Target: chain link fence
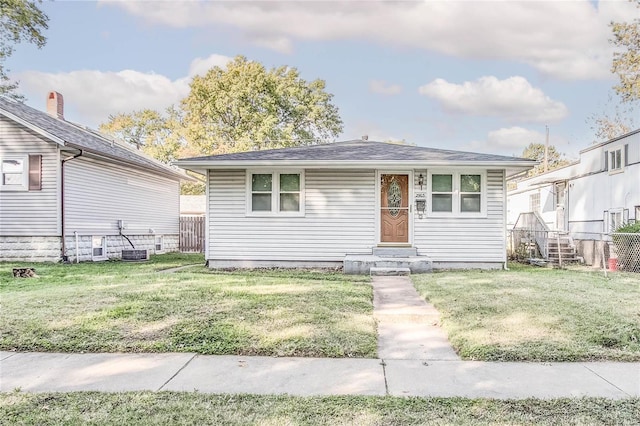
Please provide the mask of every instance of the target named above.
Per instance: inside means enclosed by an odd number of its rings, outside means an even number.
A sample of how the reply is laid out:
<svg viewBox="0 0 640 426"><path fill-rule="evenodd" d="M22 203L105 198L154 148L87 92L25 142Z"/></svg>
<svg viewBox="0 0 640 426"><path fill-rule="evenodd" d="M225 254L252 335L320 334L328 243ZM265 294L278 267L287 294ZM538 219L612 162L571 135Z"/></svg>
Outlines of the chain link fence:
<svg viewBox="0 0 640 426"><path fill-rule="evenodd" d="M612 257L617 258L616 265L617 269L630 272L640 273L640 233L614 233L609 236L611 236L613 252L612 250Z"/></svg>
<svg viewBox="0 0 640 426"><path fill-rule="evenodd" d="M507 252L510 259L538 264L550 264L562 267L570 263L579 263L609 271L618 270L628 272L640 273L640 233L588 233L584 232L571 234L559 231L548 231L528 229L513 229L508 232Z"/></svg>

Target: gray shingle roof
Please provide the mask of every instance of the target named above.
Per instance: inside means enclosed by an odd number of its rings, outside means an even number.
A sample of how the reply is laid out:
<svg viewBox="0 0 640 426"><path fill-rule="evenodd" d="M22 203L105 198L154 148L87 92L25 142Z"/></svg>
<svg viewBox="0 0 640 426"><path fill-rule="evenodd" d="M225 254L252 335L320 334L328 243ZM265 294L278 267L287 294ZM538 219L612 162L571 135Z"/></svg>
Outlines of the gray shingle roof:
<svg viewBox="0 0 640 426"><path fill-rule="evenodd" d="M180 171L172 168L137 151L124 145L120 142L116 142L102 135L98 132L64 120L53 117L46 113L15 101L0 97L0 115L11 114L40 129L47 134L64 141L65 146L84 150L88 152L119 160L144 169L156 172L168 177L187 179L192 180Z"/></svg>
<svg viewBox="0 0 640 426"><path fill-rule="evenodd" d="M197 157L179 160L193 164L197 162L209 163L243 161L323 161L349 161L353 162L366 161L397 162L415 161L463 163L468 162L497 162L532 161L532 165L536 165L534 161L515 157L439 149L409 145L357 140L348 141L309 146L227 154L213 156Z"/></svg>

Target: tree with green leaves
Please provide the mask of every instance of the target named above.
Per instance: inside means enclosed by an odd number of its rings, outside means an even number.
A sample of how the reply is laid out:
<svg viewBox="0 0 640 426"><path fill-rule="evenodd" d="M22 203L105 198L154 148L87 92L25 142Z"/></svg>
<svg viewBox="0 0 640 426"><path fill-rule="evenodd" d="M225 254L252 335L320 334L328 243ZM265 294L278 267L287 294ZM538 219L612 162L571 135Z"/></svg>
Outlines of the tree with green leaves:
<svg viewBox="0 0 640 426"><path fill-rule="evenodd" d="M99 127L102 132L113 135L163 162L170 162L178 158L313 144L319 141L337 137L341 133L343 125L336 106L331 103L332 95L325 91L325 81L319 80L308 82L301 78L295 68L285 66L268 70L261 64L238 55L225 68L213 67L205 76L193 78L189 95L178 106L169 108L164 114L148 109L110 116L108 121ZM194 188L183 184L183 193L203 190L202 185Z"/></svg>
<svg viewBox="0 0 640 426"><path fill-rule="evenodd" d="M198 155L194 152L189 152L184 135L184 128L180 111L173 107L169 107L164 114L148 109L138 110L128 114L121 113L109 116L109 121L100 125L99 130L127 143L153 157L163 162L167 163L190 154Z"/></svg>
<svg viewBox="0 0 640 426"><path fill-rule="evenodd" d="M630 22L611 22L613 37L610 41L617 49L613 55L611 70L619 79L619 83L612 88L620 100L613 101L611 95L604 113L591 115L587 120L595 134L595 143L618 137L632 130L636 124L634 119L637 115L634 111L640 99L640 17ZM628 0L635 1L637 7L640 8L640 0Z"/></svg>
<svg viewBox="0 0 640 426"><path fill-rule="evenodd" d="M188 139L204 154L213 154L313 144L320 140L334 138L342 132L343 124L336 107L331 102L333 96L325 91L325 82L319 79L308 82L301 78L297 69L285 66L267 69L260 62L250 61L238 55L223 68L216 66L209 70L206 75L193 77L189 95L182 102Z"/></svg>
<svg viewBox="0 0 640 426"><path fill-rule="evenodd" d="M33 1L31 0L0 0L0 95L4 95L19 100L24 100L23 96L16 93L18 82L12 82L8 75L9 71L5 66L5 61L14 53L15 45L22 42L26 42L34 44L39 48L43 47L46 42L46 37L42 34L48 27L48 17L38 7L42 0Z"/></svg>
<svg viewBox="0 0 640 426"><path fill-rule="evenodd" d="M184 136L185 129L182 120L182 112L174 107L169 107L164 114L148 109L139 110L128 114L121 113L109 116L109 121L100 125L99 130L129 144L156 159L165 163L169 163L179 158L198 155L198 152L188 145ZM187 195L205 194L204 183L183 182L181 186L181 193Z"/></svg>
<svg viewBox="0 0 640 426"><path fill-rule="evenodd" d="M545 144L539 143L531 143L523 150L522 157L539 161L541 163L528 172L528 176L533 176L538 175L544 172ZM564 166L570 163L553 145L549 145L547 152L547 171L553 170Z"/></svg>
<svg viewBox="0 0 640 426"><path fill-rule="evenodd" d="M614 87L615 91L621 96L623 102L629 102L640 101L640 18L637 18L630 22L613 22L611 25L614 37L612 42L619 50L614 53L611 71L619 77L619 84ZM637 8L640 8L640 0L635 0Z"/></svg>

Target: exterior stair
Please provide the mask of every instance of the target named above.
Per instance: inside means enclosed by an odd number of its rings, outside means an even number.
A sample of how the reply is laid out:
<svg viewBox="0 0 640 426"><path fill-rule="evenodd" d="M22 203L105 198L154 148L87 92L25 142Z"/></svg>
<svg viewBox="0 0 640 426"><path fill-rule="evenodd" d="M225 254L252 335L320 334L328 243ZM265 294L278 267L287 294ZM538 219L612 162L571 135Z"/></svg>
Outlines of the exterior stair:
<svg viewBox="0 0 640 426"><path fill-rule="evenodd" d="M345 274L384 275L408 275L411 273L426 273L432 271L432 260L425 256L419 256L415 248L376 247L372 249L372 254L347 254L343 262L344 267L343 270Z"/></svg>
<svg viewBox="0 0 640 426"><path fill-rule="evenodd" d="M557 265L561 263L577 262L578 260L576 248L571 238L566 235L561 235L558 237L550 237L547 242L548 250L548 259L550 263Z"/></svg>

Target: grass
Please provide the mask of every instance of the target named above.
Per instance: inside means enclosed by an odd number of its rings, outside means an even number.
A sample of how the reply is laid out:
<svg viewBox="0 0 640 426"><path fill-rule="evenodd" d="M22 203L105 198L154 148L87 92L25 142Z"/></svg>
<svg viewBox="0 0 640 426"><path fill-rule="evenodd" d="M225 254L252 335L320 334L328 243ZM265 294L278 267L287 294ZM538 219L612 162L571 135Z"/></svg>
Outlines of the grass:
<svg viewBox="0 0 640 426"><path fill-rule="evenodd" d="M453 346L463 359L498 361L592 361L597 360L640 361L640 275L630 273L614 273L605 278L601 272L581 270L559 270L510 264L511 271L453 271L413 276L413 281L420 294L433 304L441 313L444 327Z"/></svg>
<svg viewBox="0 0 640 426"><path fill-rule="evenodd" d="M605 425L636 425L640 411L640 399L612 400L591 398L544 400L508 400L377 397L310 397L231 395L207 395L195 393L145 392L121 393L68 393L28 394L16 392L0 394L0 418L8 424L19 425L33 424L98 425L213 424L238 425L256 424L265 425L421 425L425 424L442 425L570 425L592 424Z"/></svg>
<svg viewBox="0 0 640 426"><path fill-rule="evenodd" d="M353 357L376 357L376 331L372 313L372 291L367 277L348 277L339 273L280 271L213 273L202 265L171 274L157 273L158 270L193 263L203 263L202 256L168 254L153 257L149 263L108 262L96 263L35 265L38 278L16 279L11 276L11 268L19 264L0 264L0 300L3 306L0 321L0 350L67 352L192 352L204 354L227 354L281 356Z"/></svg>

